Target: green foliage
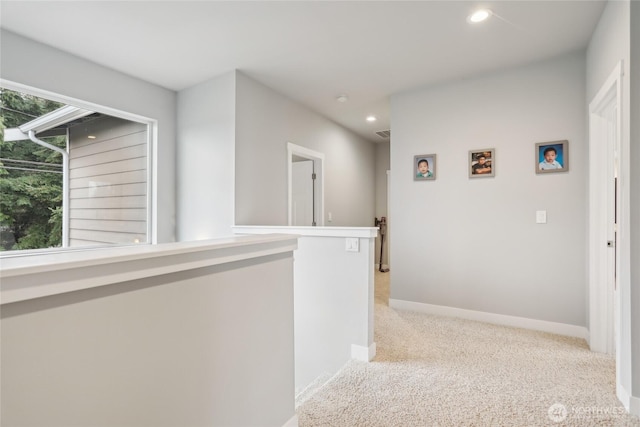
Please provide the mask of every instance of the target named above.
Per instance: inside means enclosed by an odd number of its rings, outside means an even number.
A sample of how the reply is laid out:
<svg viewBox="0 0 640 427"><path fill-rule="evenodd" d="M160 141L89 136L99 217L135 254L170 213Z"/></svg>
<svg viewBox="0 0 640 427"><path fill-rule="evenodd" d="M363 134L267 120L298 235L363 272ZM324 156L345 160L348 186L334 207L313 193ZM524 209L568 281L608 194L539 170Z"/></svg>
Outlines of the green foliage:
<svg viewBox="0 0 640 427"><path fill-rule="evenodd" d="M5 166L17 166L32 169L38 168L25 163L21 164L0 160L0 250L44 248L61 245L62 217L62 175L48 172L37 172L12 169L6 169ZM62 161L61 154L27 140L4 142L4 129L16 127L61 107L60 103L1 88L0 93L0 127L2 131L0 141L0 158L61 165ZM66 144L65 137L45 138L48 143L64 148Z"/></svg>

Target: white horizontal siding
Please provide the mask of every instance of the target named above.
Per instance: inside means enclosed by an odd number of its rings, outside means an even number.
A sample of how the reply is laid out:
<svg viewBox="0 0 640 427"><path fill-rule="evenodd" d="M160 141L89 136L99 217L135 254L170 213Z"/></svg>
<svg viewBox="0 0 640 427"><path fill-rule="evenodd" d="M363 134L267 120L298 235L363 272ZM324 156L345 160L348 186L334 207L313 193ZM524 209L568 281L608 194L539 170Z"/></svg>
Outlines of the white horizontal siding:
<svg viewBox="0 0 640 427"><path fill-rule="evenodd" d="M134 183L146 183L147 174L146 169L133 171L108 174L95 177L90 176L88 177L75 178L70 180L70 189L85 188L92 188L100 186L104 186Z"/></svg>
<svg viewBox="0 0 640 427"><path fill-rule="evenodd" d="M114 220L97 220L75 219L71 219L70 224L70 228L77 230L85 230L104 231L128 233L135 233L139 235L146 235L146 221L136 221Z"/></svg>
<svg viewBox="0 0 640 427"><path fill-rule="evenodd" d="M119 208L117 209L73 209L70 213L70 219L108 220L137 221L146 221L147 213L145 208L133 208L125 209Z"/></svg>
<svg viewBox="0 0 640 427"><path fill-rule="evenodd" d="M70 238L89 242L106 243L142 243L146 242L146 234L141 233L139 234L134 233L112 232L104 231L86 230L70 229Z"/></svg>
<svg viewBox="0 0 640 427"><path fill-rule="evenodd" d="M132 184L125 184L101 186L91 186L87 188L76 188L70 190L70 197L73 199L110 197L125 196L140 196L138 195L146 196L147 191L147 187L146 183L134 183Z"/></svg>
<svg viewBox="0 0 640 427"><path fill-rule="evenodd" d="M70 199L70 209L116 209L139 208L146 208L146 203L147 201L145 196L124 196L122 197L108 197L100 198L78 199Z"/></svg>
<svg viewBox="0 0 640 427"><path fill-rule="evenodd" d="M75 168L71 165L70 172L70 178L92 177L121 172L127 172L137 170L145 170L147 161L145 156L131 159L85 167Z"/></svg>
<svg viewBox="0 0 640 427"><path fill-rule="evenodd" d="M146 152L147 148L146 144L139 144L114 150L105 151L71 159L74 169L85 167L94 166L137 158L146 157Z"/></svg>
<svg viewBox="0 0 640 427"><path fill-rule="evenodd" d="M148 150L146 125L111 117L100 117L70 129L70 242L72 246L96 244L147 242L147 156Z"/></svg>
<svg viewBox="0 0 640 427"><path fill-rule="evenodd" d="M147 131L125 136L121 136L107 141L99 141L95 140L82 146L75 146L73 152L70 153L70 158L75 159L91 155L129 147L133 145L146 145L147 141Z"/></svg>

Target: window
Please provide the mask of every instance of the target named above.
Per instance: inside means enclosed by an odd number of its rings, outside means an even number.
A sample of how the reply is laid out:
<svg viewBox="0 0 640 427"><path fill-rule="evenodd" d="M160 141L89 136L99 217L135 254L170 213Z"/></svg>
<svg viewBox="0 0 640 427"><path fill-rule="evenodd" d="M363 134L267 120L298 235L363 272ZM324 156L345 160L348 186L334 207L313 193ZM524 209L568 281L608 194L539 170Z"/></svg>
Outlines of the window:
<svg viewBox="0 0 640 427"><path fill-rule="evenodd" d="M64 104L36 96L0 87L2 131L0 142L0 250L14 250L143 243L150 242L150 172L149 137L151 124Z"/></svg>

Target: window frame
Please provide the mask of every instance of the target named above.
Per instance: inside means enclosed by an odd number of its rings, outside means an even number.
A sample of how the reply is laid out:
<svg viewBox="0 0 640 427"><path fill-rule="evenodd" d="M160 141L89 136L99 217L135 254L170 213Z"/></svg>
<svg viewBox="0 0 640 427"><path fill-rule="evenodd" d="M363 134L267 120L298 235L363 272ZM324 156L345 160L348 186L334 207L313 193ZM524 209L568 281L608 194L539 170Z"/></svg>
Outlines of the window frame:
<svg viewBox="0 0 640 427"><path fill-rule="evenodd" d="M143 243L96 245L69 247L46 248L5 251L0 251L0 257L39 255L45 253L50 253L85 250L93 250L125 246L148 245L157 245L157 159L158 121L148 117L64 95L4 79L0 79L0 87L10 90L89 110L114 117L143 124L147 126L146 150L147 158L146 164L147 170L146 219L147 241Z"/></svg>

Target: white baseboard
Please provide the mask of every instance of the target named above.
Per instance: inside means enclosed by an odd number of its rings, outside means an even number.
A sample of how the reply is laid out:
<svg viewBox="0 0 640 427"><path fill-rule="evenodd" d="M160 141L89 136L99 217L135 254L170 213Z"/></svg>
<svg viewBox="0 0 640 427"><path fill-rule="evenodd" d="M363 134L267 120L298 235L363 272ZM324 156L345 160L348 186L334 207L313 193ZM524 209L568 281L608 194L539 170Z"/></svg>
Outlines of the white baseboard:
<svg viewBox="0 0 640 427"><path fill-rule="evenodd" d="M371 361L376 355L376 343L374 342L368 347L352 344L351 353L351 357L354 359L367 362Z"/></svg>
<svg viewBox="0 0 640 427"><path fill-rule="evenodd" d="M298 419L297 415L295 415L287 421L283 426L284 427L298 427Z"/></svg>
<svg viewBox="0 0 640 427"><path fill-rule="evenodd" d="M621 384L616 381L617 382L616 387L616 395L618 399L623 405L628 412L630 412L630 395L627 391Z"/></svg>
<svg viewBox="0 0 640 427"><path fill-rule="evenodd" d="M625 408L629 413L633 415L640 416L640 398L632 396L628 392L622 385L618 383L616 387L616 395Z"/></svg>
<svg viewBox="0 0 640 427"><path fill-rule="evenodd" d="M640 397L630 396L630 398L629 413L633 415L638 416L640 417Z"/></svg>
<svg viewBox="0 0 640 427"><path fill-rule="evenodd" d="M462 318L472 320L501 325L541 331L562 335L586 339L590 336L586 327L527 318L470 310L452 307L435 305L402 300L390 299L389 304L392 308L438 315Z"/></svg>

